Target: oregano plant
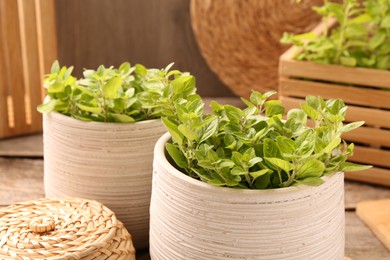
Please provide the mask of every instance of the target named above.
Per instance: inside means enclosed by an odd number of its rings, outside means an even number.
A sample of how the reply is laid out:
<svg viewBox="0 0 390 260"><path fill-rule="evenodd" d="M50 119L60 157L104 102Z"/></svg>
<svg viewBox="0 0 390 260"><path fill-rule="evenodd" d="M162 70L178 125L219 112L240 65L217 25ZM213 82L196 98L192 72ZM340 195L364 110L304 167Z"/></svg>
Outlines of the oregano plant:
<svg viewBox="0 0 390 260"><path fill-rule="evenodd" d="M164 123L172 137L172 142L166 143L166 149L173 164L180 170L192 177L213 185L247 189L265 189L286 187L299 184L314 185L320 185L323 181L322 176L339 171L352 171L366 169L370 167L347 162L348 157L353 154L353 144L348 144L340 138L342 134L360 126L365 122L343 123L347 109L342 100L338 99L325 101L320 97L308 96L300 109L293 109L287 112L287 118L283 120L285 109L279 100L267 100L274 92L268 92L264 94L255 91L250 95L250 100L242 99L247 107L243 109L230 105L221 105L214 101L211 103L212 113L208 114L204 113L204 104L199 96L180 102L175 102L176 115L162 118Z"/></svg>
<svg viewBox="0 0 390 260"><path fill-rule="evenodd" d="M107 68L102 65L95 70L88 69L83 71L83 77L77 80L72 74L73 67L60 66L57 61L52 64L51 73L44 78L44 86L47 90L48 97L44 103L38 106L38 111L44 113L55 111L83 121L130 123L145 120L159 118L163 115L168 116L174 115L174 102L178 102L182 99L187 99L196 94L195 78L188 73L175 70L170 70L173 63L162 69L148 69L139 63L132 67L127 61L117 68L111 67Z"/></svg>
<svg viewBox="0 0 390 260"><path fill-rule="evenodd" d="M312 8L323 17L324 30L319 36L312 32L296 35L284 33L281 42L287 44L293 44L302 48L302 51L296 57L297 60L305 60L327 64L337 64L354 67L354 66L388 70L390 69L390 0L367 0L363 1L355 0L343 0L341 3L328 0L324 0L324 5ZM331 18L336 20L336 25L332 28L328 28L328 22Z"/></svg>

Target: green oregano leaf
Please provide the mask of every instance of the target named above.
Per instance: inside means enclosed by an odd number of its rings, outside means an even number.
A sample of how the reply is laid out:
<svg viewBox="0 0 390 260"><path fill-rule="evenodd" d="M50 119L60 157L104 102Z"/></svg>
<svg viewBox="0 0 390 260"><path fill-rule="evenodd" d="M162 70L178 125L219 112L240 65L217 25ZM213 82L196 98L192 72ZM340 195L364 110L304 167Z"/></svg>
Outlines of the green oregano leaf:
<svg viewBox="0 0 390 260"><path fill-rule="evenodd" d="M321 177L324 172L325 168L325 167L324 163L318 160L309 160L301 165L298 170L297 169L296 175L298 179L304 179L310 177Z"/></svg>
<svg viewBox="0 0 390 260"><path fill-rule="evenodd" d="M58 103L58 100L49 100L49 101L45 103L38 106L37 109L40 113L46 113L54 111L55 108Z"/></svg>
<svg viewBox="0 0 390 260"><path fill-rule="evenodd" d="M390 27L390 1L367 0L363 1L351 0L344 0L339 3L331 1L324 1L324 5L315 7L312 9L322 17L324 31L318 36L312 32L296 35L285 32L280 41L285 44L293 44L300 48L294 58L298 60L310 61L322 64L337 64L352 67L367 67L377 69L390 70L390 60L388 51L382 52L377 50L383 50L388 49L390 37L387 31ZM336 19L337 23L331 29L328 23L332 19Z"/></svg>
<svg viewBox="0 0 390 260"><path fill-rule="evenodd" d="M174 74L174 78L170 79L168 75L172 64L163 69L147 69L141 64L131 67L130 63L126 62L122 63L119 68L100 66L95 70L91 69L84 70L83 77L78 80L72 76L73 67L60 67L57 61L53 63L51 73L45 76L44 82L44 86L47 90L50 100L57 100L55 107L53 101L45 106L39 106L38 110L44 113L55 111L80 120L89 121L124 123L131 123L139 121L159 118L163 116L171 118L175 115L175 104L185 100L194 99L196 90L195 85L195 79L188 73L183 73L176 70ZM183 83L185 88L174 94L172 83L174 81Z"/></svg>
<svg viewBox="0 0 390 260"><path fill-rule="evenodd" d="M115 122L126 123L131 123L135 121L131 116L123 114L111 113L110 112L110 116L111 116L117 121Z"/></svg>
<svg viewBox="0 0 390 260"><path fill-rule="evenodd" d="M294 167L292 163L289 162L282 159L276 158L269 158L265 157L265 160L270 163L274 166L283 170L286 172L290 172Z"/></svg>
<svg viewBox="0 0 390 260"><path fill-rule="evenodd" d="M179 149L174 145L170 143L166 143L166 148L169 154L176 164L178 166L181 168L185 169L188 167L187 162L185 157Z"/></svg>
<svg viewBox="0 0 390 260"><path fill-rule="evenodd" d="M253 177L253 180L255 180L264 175L268 173L269 171L269 169L264 169L257 171L253 172L249 172L249 175Z"/></svg>
<svg viewBox="0 0 390 260"><path fill-rule="evenodd" d="M177 125L167 118L163 117L162 120L167 129L171 135L173 139L173 141L179 145L179 147L182 146L184 136L183 135L179 130Z"/></svg>
<svg viewBox="0 0 390 260"><path fill-rule="evenodd" d="M372 168L372 166L362 165L349 162L345 162L341 164L339 170L342 171L348 172L355 171L359 171L368 169Z"/></svg>
<svg viewBox="0 0 390 260"><path fill-rule="evenodd" d="M359 122L354 122L343 126L342 131L343 132L348 132L355 129L360 127L360 126L364 125L365 122L363 121L357 121Z"/></svg>
<svg viewBox="0 0 390 260"><path fill-rule="evenodd" d="M58 60L57 60L55 61L54 61L51 67L51 74L55 74L59 72L60 70L60 66Z"/></svg>
<svg viewBox="0 0 390 260"><path fill-rule="evenodd" d="M216 118L212 118L211 117L212 121L206 125L203 129L201 137L199 141L199 143L201 143L205 141L213 135L217 131L218 123L215 119Z"/></svg>
<svg viewBox="0 0 390 260"><path fill-rule="evenodd" d="M120 77L116 76L118 77L111 78L103 87L104 96L105 98L114 99L118 97L119 95L118 91L121 86L123 82L123 81Z"/></svg>
<svg viewBox="0 0 390 260"><path fill-rule="evenodd" d="M82 110L88 112L95 113L93 114L98 114L102 113L103 109L100 107L92 107L80 104L77 103L76 105Z"/></svg>
<svg viewBox="0 0 390 260"><path fill-rule="evenodd" d="M310 177L299 181L300 184L302 184L310 186L318 186L324 183L324 179L323 181L320 177Z"/></svg>
<svg viewBox="0 0 390 260"><path fill-rule="evenodd" d="M319 118L319 113L313 108L307 104L306 103L302 103L301 106L302 109L307 115L308 116L312 119L315 120Z"/></svg>

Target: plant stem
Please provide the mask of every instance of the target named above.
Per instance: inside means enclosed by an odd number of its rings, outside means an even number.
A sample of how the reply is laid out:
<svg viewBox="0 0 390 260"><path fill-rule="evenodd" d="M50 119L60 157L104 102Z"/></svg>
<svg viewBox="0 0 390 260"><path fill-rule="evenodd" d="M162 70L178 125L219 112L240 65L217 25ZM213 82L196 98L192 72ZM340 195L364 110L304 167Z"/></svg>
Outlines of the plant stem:
<svg viewBox="0 0 390 260"><path fill-rule="evenodd" d="M286 183L285 183L284 187L287 187L291 185L295 178L296 173L294 170L293 172Z"/></svg>
<svg viewBox="0 0 390 260"><path fill-rule="evenodd" d="M103 99L103 105L104 113L105 119L104 117L105 121L106 123L108 118L108 113L107 109L106 100L104 96Z"/></svg>
<svg viewBox="0 0 390 260"><path fill-rule="evenodd" d="M280 186L282 186L282 179L280 170L278 169L277 171L280 182Z"/></svg>
<svg viewBox="0 0 390 260"><path fill-rule="evenodd" d="M250 181L250 177L249 174L245 174L245 177L248 184L250 188L253 188L253 184L251 180Z"/></svg>

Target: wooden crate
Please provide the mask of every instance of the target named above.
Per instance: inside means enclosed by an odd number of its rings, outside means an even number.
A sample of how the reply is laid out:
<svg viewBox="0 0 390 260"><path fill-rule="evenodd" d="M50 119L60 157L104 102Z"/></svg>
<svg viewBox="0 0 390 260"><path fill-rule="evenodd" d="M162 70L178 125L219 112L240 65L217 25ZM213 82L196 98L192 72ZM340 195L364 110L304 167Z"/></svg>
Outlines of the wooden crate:
<svg viewBox="0 0 390 260"><path fill-rule="evenodd" d="M57 50L54 0L0 0L0 139L13 136L37 132L42 130L42 119L40 114L36 110L36 106L42 102L43 95L42 86L42 76L49 71L51 64L57 57Z"/></svg>
<svg viewBox="0 0 390 260"><path fill-rule="evenodd" d="M307 95L321 96L326 99L335 98L341 98L348 106L346 121L365 121L365 126L347 133L342 137L347 141L355 143L355 153L350 161L366 164L370 164L376 166L366 171L346 173L346 178L361 181L390 186L390 71L361 68L353 68L336 65L326 65L303 61L297 61L293 59L300 50L293 46L280 57L279 70L279 98L288 109L298 107ZM322 30L322 26L318 26L314 31L318 33Z"/></svg>

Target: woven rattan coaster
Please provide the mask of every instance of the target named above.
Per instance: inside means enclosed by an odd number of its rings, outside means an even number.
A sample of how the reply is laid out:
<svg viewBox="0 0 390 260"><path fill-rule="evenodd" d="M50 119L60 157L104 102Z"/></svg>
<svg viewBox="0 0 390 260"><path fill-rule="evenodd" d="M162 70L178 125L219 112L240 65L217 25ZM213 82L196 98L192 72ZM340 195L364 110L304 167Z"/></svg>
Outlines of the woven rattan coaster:
<svg viewBox="0 0 390 260"><path fill-rule="evenodd" d="M132 241L131 236L111 210L96 201L77 199L44 199L19 203L0 210L0 259L95 259L135 259L135 251Z"/></svg>

